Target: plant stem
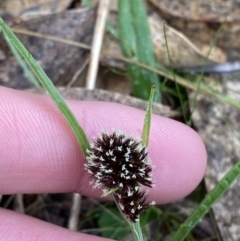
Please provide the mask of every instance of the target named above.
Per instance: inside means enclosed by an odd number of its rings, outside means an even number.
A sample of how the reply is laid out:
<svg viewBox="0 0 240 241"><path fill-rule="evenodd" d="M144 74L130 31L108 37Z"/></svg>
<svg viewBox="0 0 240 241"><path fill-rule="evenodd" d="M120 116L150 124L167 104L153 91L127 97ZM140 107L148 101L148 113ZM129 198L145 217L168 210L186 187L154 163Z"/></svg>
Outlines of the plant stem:
<svg viewBox="0 0 240 241"><path fill-rule="evenodd" d="M135 223L129 222L131 228L134 236L135 241L144 241L142 231L140 225L140 218L139 221L138 221Z"/></svg>

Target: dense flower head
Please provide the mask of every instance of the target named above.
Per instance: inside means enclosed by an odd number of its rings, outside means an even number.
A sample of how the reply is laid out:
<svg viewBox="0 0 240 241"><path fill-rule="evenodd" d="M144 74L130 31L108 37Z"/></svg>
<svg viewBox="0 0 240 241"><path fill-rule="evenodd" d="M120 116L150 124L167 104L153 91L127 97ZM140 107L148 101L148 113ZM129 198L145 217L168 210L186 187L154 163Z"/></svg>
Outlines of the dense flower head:
<svg viewBox="0 0 240 241"><path fill-rule="evenodd" d="M126 217L135 222L140 212L144 211L149 205L145 204L146 196L145 192L140 192L140 185L144 185L150 187L152 187L151 173L152 169L149 163L147 148L141 144L141 140L138 140L132 137L128 137L124 134L119 132L114 132L110 134L104 132L91 144L89 150L88 149L86 158L88 162L85 166L91 176L95 188L103 187L104 191L106 192L114 190L113 194L117 202L119 207Z"/></svg>

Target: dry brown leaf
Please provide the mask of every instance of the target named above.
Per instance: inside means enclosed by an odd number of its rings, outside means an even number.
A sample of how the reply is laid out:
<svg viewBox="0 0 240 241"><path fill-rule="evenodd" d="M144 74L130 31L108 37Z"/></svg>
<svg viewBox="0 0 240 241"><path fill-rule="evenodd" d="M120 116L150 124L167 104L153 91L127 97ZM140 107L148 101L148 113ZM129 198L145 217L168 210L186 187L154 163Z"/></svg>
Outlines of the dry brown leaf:
<svg viewBox="0 0 240 241"><path fill-rule="evenodd" d="M111 10L117 11L118 0L112 0L110 1L109 10ZM99 0L90 0L90 1L92 5L93 7L94 5L94 7L98 4Z"/></svg>
<svg viewBox="0 0 240 241"><path fill-rule="evenodd" d="M73 46L48 39L41 38L22 34L17 34L20 40L40 64L55 85L66 85L71 80L75 73L81 66L89 55L89 50L84 49ZM72 40L90 45L92 38L93 31L95 20L95 10L79 10L69 11L62 13L51 14L37 17L14 24L11 27L29 30L31 31L54 36L64 39ZM2 36L0 36L0 84L6 86L14 88L28 88L32 86L26 78L21 68L12 54Z"/></svg>
<svg viewBox="0 0 240 241"><path fill-rule="evenodd" d="M23 1L15 0L1 0L0 3L0 9L4 12L10 14L14 16L24 16L28 15L56 13L65 10L70 4L73 0L21 0Z"/></svg>
<svg viewBox="0 0 240 241"><path fill-rule="evenodd" d="M172 65L175 69L176 68L198 66L204 65L208 52L206 49L209 49L209 46L205 46L203 45L201 49L196 46L185 36L183 34L167 25L166 25L166 32L169 49ZM161 65L169 66L169 59L167 51L163 28L163 22L157 14L154 13L149 16L149 22L156 61L156 62ZM112 36L107 32L103 43L103 47L102 52L107 53L111 56L122 56L122 51L120 46L117 40ZM213 48L209 57L209 63L221 63L225 62L226 58L225 54L218 48ZM109 21L113 26L114 28L118 28L117 20L117 16L112 12L109 17Z"/></svg>
<svg viewBox="0 0 240 241"><path fill-rule="evenodd" d="M169 48L169 52L171 57L171 61L174 67L185 67L200 66L205 64L207 56L210 63L221 63L225 62L226 58L225 54L218 48L213 48L208 57L209 46L203 45L199 48L189 39L182 33L171 27L165 24L165 29L167 41L167 44ZM155 55L157 62L165 65L169 65L169 58L167 52L166 42L164 36L164 32L163 21L158 15L154 13L149 17L149 21L151 32L154 49Z"/></svg>
<svg viewBox="0 0 240 241"><path fill-rule="evenodd" d="M170 26L174 27L188 36L192 40L200 41L204 43L209 45L214 38L219 28L223 25L222 29L217 42L217 46L220 46L226 48L239 48L239 42L235 40L240 39L240 0L210 0L212 1L204 0L196 0L192 1L180 0L175 0L171 1L165 0L147 0L151 3L157 8L160 15Z"/></svg>

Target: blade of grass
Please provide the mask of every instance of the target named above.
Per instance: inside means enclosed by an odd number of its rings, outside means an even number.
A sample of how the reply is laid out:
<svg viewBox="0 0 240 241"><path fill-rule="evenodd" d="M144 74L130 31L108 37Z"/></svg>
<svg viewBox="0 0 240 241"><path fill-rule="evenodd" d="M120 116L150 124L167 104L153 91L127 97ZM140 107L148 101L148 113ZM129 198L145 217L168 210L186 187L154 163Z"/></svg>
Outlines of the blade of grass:
<svg viewBox="0 0 240 241"><path fill-rule="evenodd" d="M166 46L169 62L169 66L171 66L171 70L173 74L173 79L175 83L175 87L177 91L178 99L179 99L181 108L185 123L189 122L187 120L186 112L184 108L184 105L181 93L180 92L179 87L176 81L175 72L172 66L172 61L169 49L168 44L166 33L166 27L164 21L163 24L164 37L166 45Z"/></svg>
<svg viewBox="0 0 240 241"><path fill-rule="evenodd" d="M1 17L0 20L0 26L5 36L16 48L25 60L28 63L32 70L36 75L41 83L48 92L51 97L59 109L66 119L75 135L79 143L81 148L84 155L86 154L86 150L89 146L89 143L87 139L86 135L83 130L79 124L77 120L59 92L57 90L50 79L48 77L43 70L19 40L11 30L5 23Z"/></svg>
<svg viewBox="0 0 240 241"><path fill-rule="evenodd" d="M149 139L150 133L151 121L152 107L153 101L155 90L155 85L153 85L151 90L148 104L144 121L144 124L142 134L142 141L143 145L148 146Z"/></svg>
<svg viewBox="0 0 240 241"><path fill-rule="evenodd" d="M152 67L156 66L155 65L155 60L154 55L151 35L148 22L148 18L144 0L138 1L140 0L131 0L132 17L133 25L135 32L137 42L138 60L139 62L144 63ZM156 73L150 72L143 69L141 69L142 75L146 77L146 81L150 82L152 87L153 83L156 87L154 98L155 101L160 102L161 102L160 82Z"/></svg>
<svg viewBox="0 0 240 241"><path fill-rule="evenodd" d="M124 53L126 56L134 60L137 60L137 55L136 38L134 30L132 23L131 12L131 8L130 1L126 0L119 0L118 2L119 16L119 26L120 30L119 31L119 35Z"/></svg>
<svg viewBox="0 0 240 241"><path fill-rule="evenodd" d="M154 56L153 53L151 40L146 11L143 1L135 0L130 1L128 0L118 0L119 18L119 36L123 51L125 55L132 60L141 62L151 66L155 66ZM147 100L149 95L150 90L153 84L156 86L156 93L154 99L157 102L161 102L160 83L156 74L150 71L141 68L135 65L128 65L128 69L133 88L134 95L140 98Z"/></svg>
<svg viewBox="0 0 240 241"><path fill-rule="evenodd" d="M206 196L196 209L194 211L180 227L174 235L170 240L171 241L182 241L199 221L209 210L214 203L224 194L226 190L228 190L231 185L240 175L240 161L238 161L231 169L217 184Z"/></svg>
<svg viewBox="0 0 240 241"><path fill-rule="evenodd" d="M8 45L12 53L20 66L23 70L25 76L36 88L40 88L41 87L38 81L35 77L32 72L29 68L28 66L19 53L15 47L9 39L10 38L5 37L5 35L4 34L4 38Z"/></svg>

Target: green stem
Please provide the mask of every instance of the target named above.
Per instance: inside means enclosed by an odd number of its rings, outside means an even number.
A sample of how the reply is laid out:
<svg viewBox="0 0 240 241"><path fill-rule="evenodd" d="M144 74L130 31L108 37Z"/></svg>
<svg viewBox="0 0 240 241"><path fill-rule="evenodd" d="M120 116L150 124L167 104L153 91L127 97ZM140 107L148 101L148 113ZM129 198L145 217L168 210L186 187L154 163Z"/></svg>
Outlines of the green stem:
<svg viewBox="0 0 240 241"><path fill-rule="evenodd" d="M144 241L142 231L140 225L140 219L139 217L139 221L138 221L135 223L129 222L131 228L134 236L134 240L137 241Z"/></svg>
<svg viewBox="0 0 240 241"><path fill-rule="evenodd" d="M50 79L48 77L43 70L28 51L26 49L23 45L11 30L5 23L1 17L0 19L0 26L3 32L10 42L14 45L25 60L28 63L32 70L36 75L43 86L48 92L51 97L55 103L66 119L74 133L79 143L83 153L86 154L86 149L89 148L89 143L85 134L83 130L79 124L77 120L59 92L57 90Z"/></svg>
<svg viewBox="0 0 240 241"><path fill-rule="evenodd" d="M190 216L188 218L180 227L174 235L170 240L171 241L182 241L189 233L193 228L200 220L209 210L211 207L224 193L237 178L240 174L240 161L234 165L231 169L217 184L206 196L203 200Z"/></svg>

